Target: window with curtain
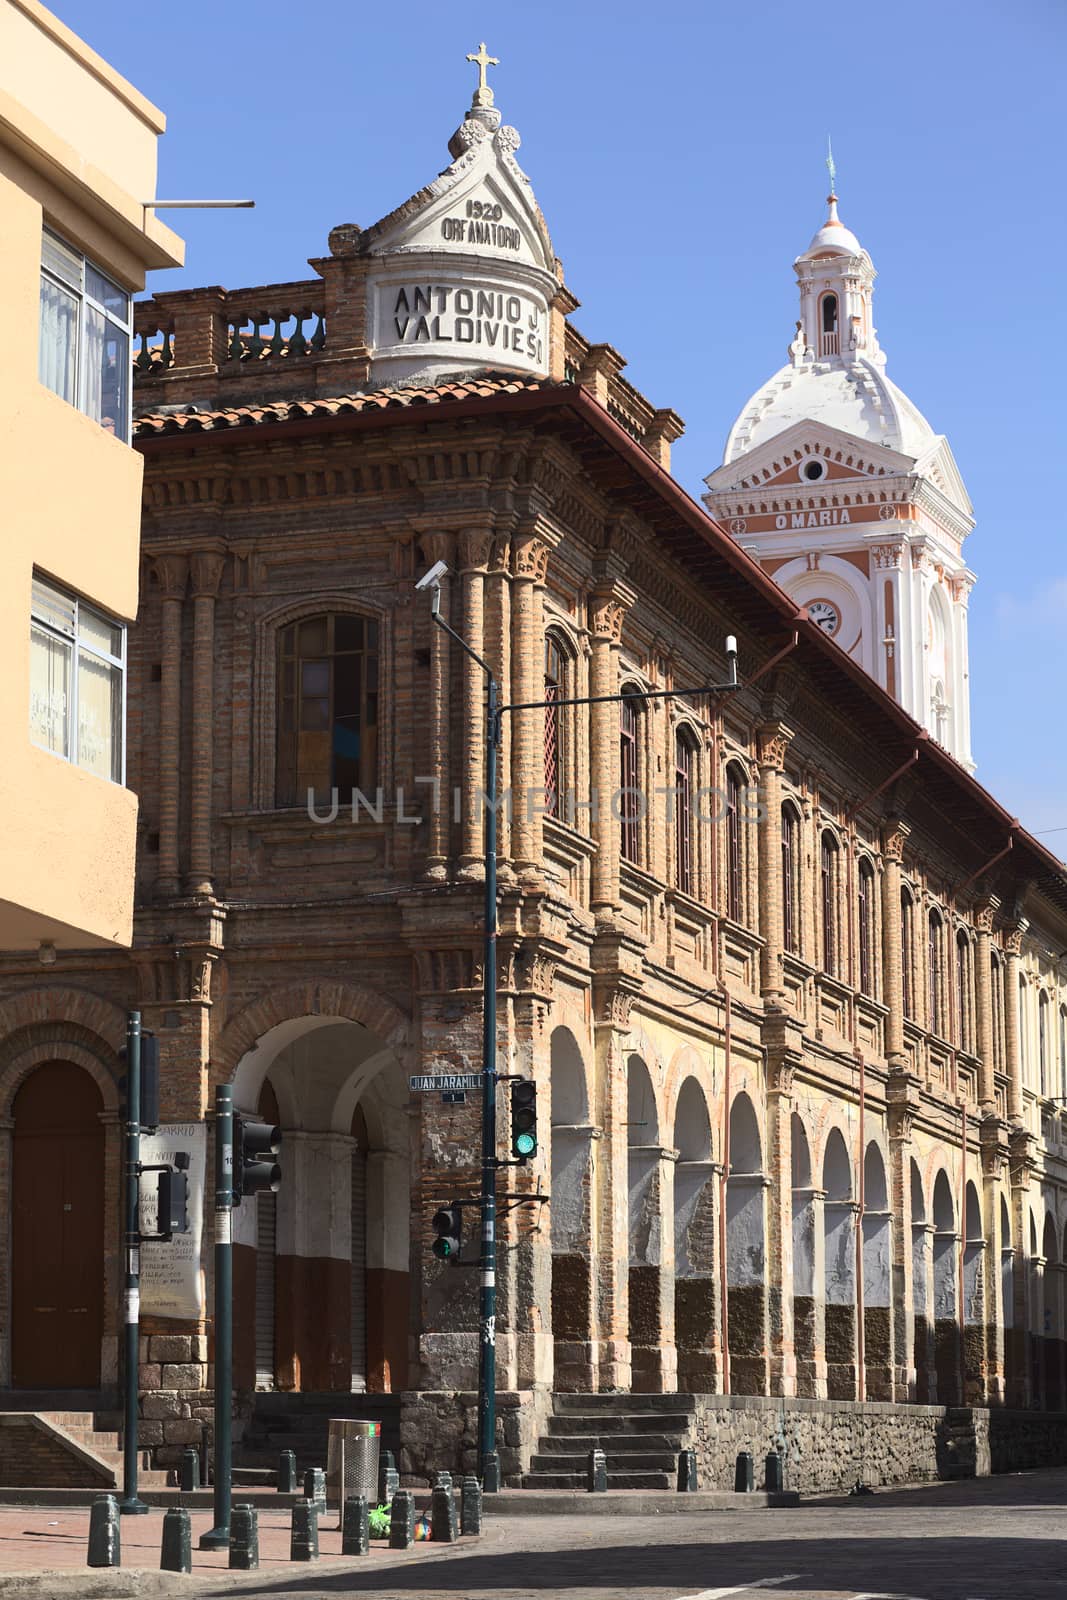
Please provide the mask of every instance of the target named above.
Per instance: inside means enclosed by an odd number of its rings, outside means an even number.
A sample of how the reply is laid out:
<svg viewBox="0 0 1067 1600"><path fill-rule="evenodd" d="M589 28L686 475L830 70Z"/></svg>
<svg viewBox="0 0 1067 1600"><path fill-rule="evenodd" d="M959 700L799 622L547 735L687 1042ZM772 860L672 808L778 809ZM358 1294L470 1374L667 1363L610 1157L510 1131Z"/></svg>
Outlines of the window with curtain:
<svg viewBox="0 0 1067 1600"><path fill-rule="evenodd" d="M727 911L730 918L738 923L744 918L744 859L741 810L745 785L744 778L735 765L727 768L726 783L726 865Z"/></svg>
<svg viewBox="0 0 1067 1600"><path fill-rule="evenodd" d="M335 788L341 805L351 800L355 789L372 797L378 780L379 682L379 624L375 619L352 613L320 615L287 625L278 634L276 803L280 806L305 805L310 794L316 804L329 802Z"/></svg>
<svg viewBox="0 0 1067 1600"><path fill-rule="evenodd" d="M932 909L928 917L928 947L927 951L928 985L928 1031L943 1038L945 1034L945 1026L942 979L943 957L943 924L938 913Z"/></svg>
<svg viewBox="0 0 1067 1600"><path fill-rule="evenodd" d="M832 976L836 973L838 948L837 929L838 849L837 842L831 831L825 830L821 837L820 860L820 874L823 970Z"/></svg>
<svg viewBox="0 0 1067 1600"><path fill-rule="evenodd" d="M793 954L798 953L799 897L798 891L799 845L799 819L795 807L787 802L782 808L781 819L781 850L782 926L783 946L786 951Z"/></svg>
<svg viewBox="0 0 1067 1600"><path fill-rule="evenodd" d="M874 871L870 861L865 858L859 864L857 889L859 989L865 995L873 998L873 953L875 945L874 928Z"/></svg>
<svg viewBox="0 0 1067 1600"><path fill-rule="evenodd" d="M621 832L620 847L622 857L636 864L640 861L640 835L641 801L638 739L639 710L637 691L625 691L620 706L619 750L619 768L620 788L619 807Z"/></svg>
<svg viewBox="0 0 1067 1600"><path fill-rule="evenodd" d="M124 694L126 631L124 625L40 577L33 577L30 634L30 733L33 744L117 784L124 781Z"/></svg>
<svg viewBox="0 0 1067 1600"><path fill-rule="evenodd" d="M675 738L675 879L677 887L686 894L694 893L694 881L692 839L694 780L696 765L696 745L692 733L685 728L677 730Z"/></svg>
<svg viewBox="0 0 1067 1600"><path fill-rule="evenodd" d="M902 994L904 1016L910 1020L914 1020L914 963L915 959L914 944L914 908L911 893L905 888L901 889Z"/></svg>
<svg viewBox="0 0 1067 1600"><path fill-rule="evenodd" d="M544 684L545 713L544 734L544 783L547 814L556 818L563 816L563 797L567 781L567 755L564 719L558 701L566 696L566 675L567 659L557 635L548 632L545 639Z"/></svg>
<svg viewBox="0 0 1067 1600"><path fill-rule="evenodd" d="M132 312L130 295L56 235L44 229L42 240L39 340L39 378L43 384L119 438L130 440L130 404Z"/></svg>

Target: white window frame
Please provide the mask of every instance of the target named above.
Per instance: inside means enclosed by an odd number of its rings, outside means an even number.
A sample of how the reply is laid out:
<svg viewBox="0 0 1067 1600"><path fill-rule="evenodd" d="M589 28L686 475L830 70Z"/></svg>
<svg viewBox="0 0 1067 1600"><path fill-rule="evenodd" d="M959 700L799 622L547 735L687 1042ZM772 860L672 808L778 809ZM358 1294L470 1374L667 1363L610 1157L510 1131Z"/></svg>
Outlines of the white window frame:
<svg viewBox="0 0 1067 1600"><path fill-rule="evenodd" d="M76 409L92 419L86 388L90 376L86 358L87 326L85 308L89 307L103 317L105 324L125 334L127 343L126 411L122 428L116 427L113 435L128 445L132 442L133 343L133 302L131 293L108 273L52 229L45 227L42 233L61 251L78 262L78 274L67 277L55 267L45 262L42 248L41 277L58 286L62 291L75 297L78 305L74 384ZM87 266L106 280L126 300L127 314L125 322L91 292L86 281Z"/></svg>
<svg viewBox="0 0 1067 1600"><path fill-rule="evenodd" d="M31 607L31 635L34 628L71 649L71 672L65 719L67 754L49 748L33 738L31 720L31 744L48 754L102 779L102 774L82 764L79 758L78 742L80 729L79 708L80 659L83 653L119 672L120 682L119 768L117 776L103 779L124 787L126 782L126 749L128 629L125 623L61 587L34 569ZM94 618L107 627L119 629L122 653L116 656L102 650L82 633L82 615ZM39 602L46 596L54 607L70 606L71 632L56 627L53 616Z"/></svg>

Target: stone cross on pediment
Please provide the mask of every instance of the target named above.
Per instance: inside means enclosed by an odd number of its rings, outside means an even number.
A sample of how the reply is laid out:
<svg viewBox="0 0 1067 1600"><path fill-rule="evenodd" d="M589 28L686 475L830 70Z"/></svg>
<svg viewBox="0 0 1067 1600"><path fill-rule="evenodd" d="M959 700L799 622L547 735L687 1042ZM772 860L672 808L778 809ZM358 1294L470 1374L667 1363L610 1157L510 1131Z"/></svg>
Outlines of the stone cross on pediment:
<svg viewBox="0 0 1067 1600"><path fill-rule="evenodd" d="M484 41L479 44L478 53L469 53L466 58L470 62L477 65L479 72L479 82L474 96L473 105L480 107L492 107L494 103L493 91L487 84L487 67L500 64L499 59L488 55Z"/></svg>

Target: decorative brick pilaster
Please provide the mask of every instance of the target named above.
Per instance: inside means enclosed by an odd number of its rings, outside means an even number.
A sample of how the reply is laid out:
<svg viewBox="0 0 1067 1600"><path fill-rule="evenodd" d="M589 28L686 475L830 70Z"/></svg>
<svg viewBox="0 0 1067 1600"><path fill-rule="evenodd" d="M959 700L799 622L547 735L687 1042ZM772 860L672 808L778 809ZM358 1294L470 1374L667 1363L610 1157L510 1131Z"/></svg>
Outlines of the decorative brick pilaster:
<svg viewBox="0 0 1067 1600"><path fill-rule="evenodd" d="M214 738L215 606L225 562L222 552L204 551L192 555L190 566L194 604L194 637L193 644L191 781L189 891L197 895L209 895L213 893L211 839Z"/></svg>
<svg viewBox="0 0 1067 1600"><path fill-rule="evenodd" d="M890 1162L891 1238L891 1289L893 1356L892 1398L899 1402L918 1399L916 1360L915 1238L911 1186L912 1129L920 1103L918 1080L905 1072L897 1070L890 1075L887 1086L887 1117Z"/></svg>
<svg viewBox="0 0 1067 1600"><path fill-rule="evenodd" d="M781 1003L784 995L782 907L783 902L780 780L793 730L780 721L764 724L758 731L759 798L762 815L758 826L759 914L760 932L764 941L761 953L761 991L765 1002Z"/></svg>
<svg viewBox="0 0 1067 1600"><path fill-rule="evenodd" d="M451 639L439 625L430 623L430 774L433 779L425 873L428 878L439 881L447 877L450 854L451 778ZM430 565L440 561L452 566L454 540L451 534L427 534L420 539L424 557ZM439 604L441 620L451 624L452 580L449 572L441 578Z"/></svg>
<svg viewBox="0 0 1067 1600"><path fill-rule="evenodd" d="M551 542L541 524L514 537L512 553L512 692L516 703L538 702L544 698L544 646L543 593ZM537 707L512 714L512 855L517 872L532 882L540 878L542 855L542 819L544 808L544 710Z"/></svg>
<svg viewBox="0 0 1067 1600"><path fill-rule="evenodd" d="M979 1102L983 1117L995 1114L994 1048L991 955L993 921L1001 901L994 896L989 896L976 908L975 919L977 943L975 981L977 1034L976 1041L979 1060Z"/></svg>
<svg viewBox="0 0 1067 1600"><path fill-rule="evenodd" d="M1008 1116L1011 1122L1018 1126L1022 1124L1023 1108L1021 1023L1019 1007L1019 979L1022 941L1029 924L1026 918L1018 920L1005 938L1004 1018L1006 1063L1009 1079Z"/></svg>
<svg viewBox="0 0 1067 1600"><path fill-rule="evenodd" d="M462 656L462 721L459 810L461 827L459 876L478 880L484 877L484 824L482 795L484 790L486 725L486 677L476 661L464 652ZM457 543L463 596L463 635L471 649L479 656L485 656L484 610L485 570L492 547L492 536L484 530L473 530L460 535Z"/></svg>
<svg viewBox="0 0 1067 1600"><path fill-rule="evenodd" d="M890 1070L904 1069L907 1063L904 1038L903 946L901 904L901 862L910 826L897 817L886 824L883 835L882 918L885 997L888 1010L885 1026L887 1062Z"/></svg>
<svg viewBox="0 0 1067 1600"><path fill-rule="evenodd" d="M165 554L154 558L153 565L158 582L161 605L160 719L158 739L159 830L160 838L157 891L161 896L178 895L180 888L179 842L181 721L181 659L182 607L188 576L188 563L184 556Z"/></svg>
<svg viewBox="0 0 1067 1600"><path fill-rule="evenodd" d="M591 909L598 920L612 921L619 902L619 830L612 811L612 796L618 786L619 706L608 701L590 706L590 740L592 756L592 802L593 832L598 848L592 866ZM620 564L607 558L601 565L598 582L589 600L589 624L592 636L590 694L595 697L618 692L618 655L625 615L635 599L634 591L622 582Z"/></svg>

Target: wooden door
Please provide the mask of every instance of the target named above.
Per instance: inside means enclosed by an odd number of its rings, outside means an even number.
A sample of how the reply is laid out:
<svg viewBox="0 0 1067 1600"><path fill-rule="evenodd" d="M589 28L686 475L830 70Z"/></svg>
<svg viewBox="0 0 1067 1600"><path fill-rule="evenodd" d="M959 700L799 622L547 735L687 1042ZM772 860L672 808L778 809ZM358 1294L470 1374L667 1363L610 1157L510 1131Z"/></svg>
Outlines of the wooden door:
<svg viewBox="0 0 1067 1600"><path fill-rule="evenodd" d="M104 1139L99 1114L103 1108L99 1090L84 1069L57 1061L39 1067L24 1081L14 1101L12 1200L12 1380L15 1388L93 1388L99 1385L104 1291Z"/></svg>

